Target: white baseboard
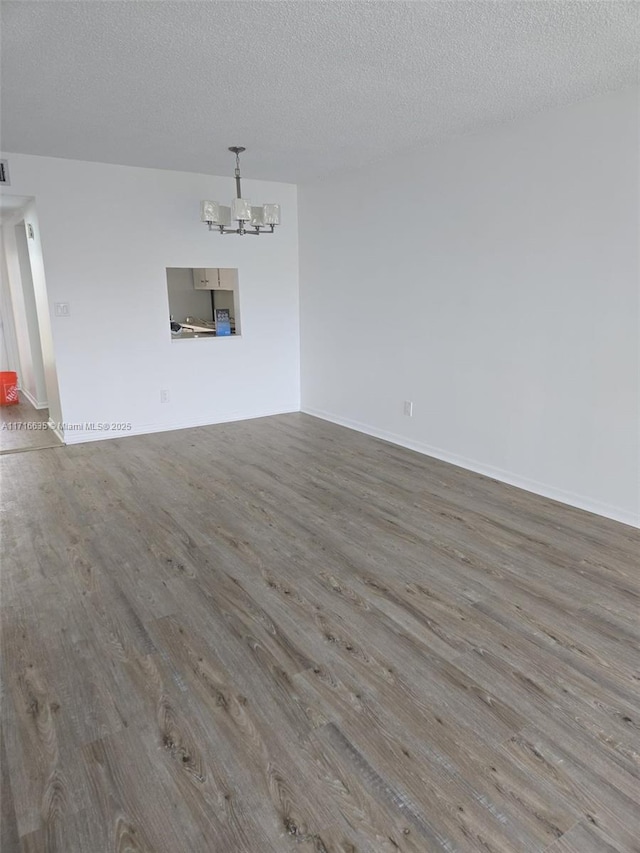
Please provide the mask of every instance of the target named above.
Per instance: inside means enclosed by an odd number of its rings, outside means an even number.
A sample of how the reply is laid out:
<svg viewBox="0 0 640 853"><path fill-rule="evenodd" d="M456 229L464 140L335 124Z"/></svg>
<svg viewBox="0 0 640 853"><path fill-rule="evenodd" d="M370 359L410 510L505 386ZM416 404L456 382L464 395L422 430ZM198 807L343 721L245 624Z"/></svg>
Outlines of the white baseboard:
<svg viewBox="0 0 640 853"><path fill-rule="evenodd" d="M476 461L393 433L378 429L367 424L341 417L332 413L303 406L301 411L310 415L386 441L489 477L504 483L574 507L594 513L640 529L640 518L633 512L564 490L491 466Z"/></svg>
<svg viewBox="0 0 640 853"><path fill-rule="evenodd" d="M40 410L45 409L49 406L47 401L39 401L25 388L19 386L19 393L23 394L35 409Z"/></svg>
<svg viewBox="0 0 640 853"><path fill-rule="evenodd" d="M213 422L209 419L180 422L176 424L149 424L141 425L126 431L101 431L64 429L64 441L67 445L76 444L164 432L175 431L219 424L253 419L291 413L291 409L284 410L272 410L248 414L237 413Z"/></svg>
<svg viewBox="0 0 640 853"><path fill-rule="evenodd" d="M49 430L51 430L62 443L65 444L65 439L63 433L53 421L50 417L47 423Z"/></svg>

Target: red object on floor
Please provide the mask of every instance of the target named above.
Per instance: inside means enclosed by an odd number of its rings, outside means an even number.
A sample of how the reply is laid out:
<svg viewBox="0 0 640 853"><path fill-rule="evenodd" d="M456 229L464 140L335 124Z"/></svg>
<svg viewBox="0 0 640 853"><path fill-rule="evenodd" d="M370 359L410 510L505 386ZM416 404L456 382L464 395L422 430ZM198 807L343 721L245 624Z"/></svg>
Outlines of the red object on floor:
<svg viewBox="0 0 640 853"><path fill-rule="evenodd" d="M0 371L0 406L14 405L19 403L17 376L16 372L10 371Z"/></svg>

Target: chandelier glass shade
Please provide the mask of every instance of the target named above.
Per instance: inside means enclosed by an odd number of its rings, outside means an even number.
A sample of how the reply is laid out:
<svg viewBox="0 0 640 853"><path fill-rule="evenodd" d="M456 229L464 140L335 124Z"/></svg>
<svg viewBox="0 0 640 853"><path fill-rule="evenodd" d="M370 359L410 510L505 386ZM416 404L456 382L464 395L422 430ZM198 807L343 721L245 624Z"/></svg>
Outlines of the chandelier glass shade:
<svg viewBox="0 0 640 853"><path fill-rule="evenodd" d="M237 234L241 235L250 234L273 233L276 225L280 225L280 205L271 203L253 207L250 200L242 198L239 155L247 149L237 146L233 146L228 149L236 155L235 181L237 197L232 200L231 205L227 206L215 201L203 200L201 204L201 218L203 222L207 223L211 231L218 231L223 234Z"/></svg>

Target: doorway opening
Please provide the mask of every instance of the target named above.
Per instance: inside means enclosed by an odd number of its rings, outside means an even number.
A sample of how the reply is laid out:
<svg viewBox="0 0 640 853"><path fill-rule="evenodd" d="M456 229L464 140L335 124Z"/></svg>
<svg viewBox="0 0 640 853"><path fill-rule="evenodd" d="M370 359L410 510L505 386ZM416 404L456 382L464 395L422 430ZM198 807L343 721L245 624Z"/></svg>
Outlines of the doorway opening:
<svg viewBox="0 0 640 853"><path fill-rule="evenodd" d="M0 236L2 243L0 270L0 369L4 388L9 388L14 381L17 385L17 394L3 395L5 404L0 406L0 454L20 452L63 445L62 420L46 284L35 199L4 194L0 198Z"/></svg>

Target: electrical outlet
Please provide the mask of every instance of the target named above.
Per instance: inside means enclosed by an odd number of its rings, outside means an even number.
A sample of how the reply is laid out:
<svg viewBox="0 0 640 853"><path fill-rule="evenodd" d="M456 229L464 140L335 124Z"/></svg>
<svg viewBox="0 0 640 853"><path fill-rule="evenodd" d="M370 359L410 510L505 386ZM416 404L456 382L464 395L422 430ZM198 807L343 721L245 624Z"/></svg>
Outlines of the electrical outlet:
<svg viewBox="0 0 640 853"><path fill-rule="evenodd" d="M413 415L413 402L411 401L405 401L404 404L404 415L410 417L414 416Z"/></svg>
<svg viewBox="0 0 640 853"><path fill-rule="evenodd" d="M170 399L170 394L168 389L161 389L160 394L160 402L163 403L168 403Z"/></svg>

